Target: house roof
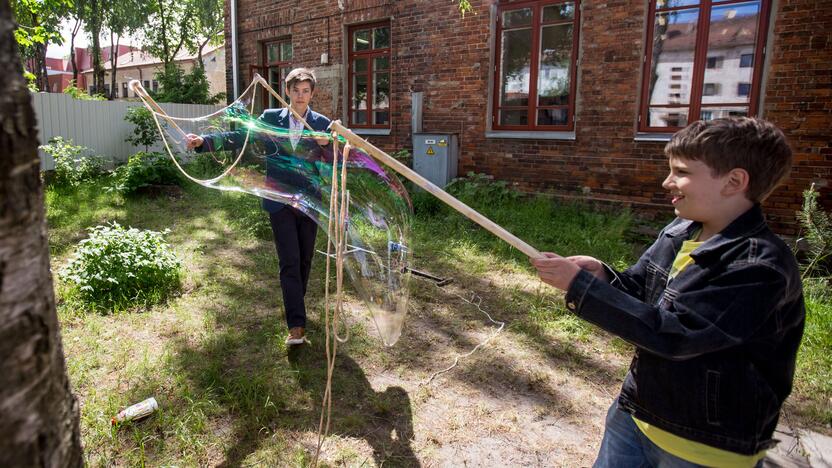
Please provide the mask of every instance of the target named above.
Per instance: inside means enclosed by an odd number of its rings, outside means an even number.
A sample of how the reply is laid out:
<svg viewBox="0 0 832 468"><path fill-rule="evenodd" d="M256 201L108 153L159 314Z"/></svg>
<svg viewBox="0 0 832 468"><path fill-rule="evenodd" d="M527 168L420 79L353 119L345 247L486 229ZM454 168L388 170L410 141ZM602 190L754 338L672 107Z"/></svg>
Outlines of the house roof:
<svg viewBox="0 0 832 468"><path fill-rule="evenodd" d="M757 30L757 15L744 15L710 22L709 41L709 49L715 49L745 45L754 44ZM694 49L696 38L696 24L682 23L669 25L665 33L666 38L663 42L662 51L681 51Z"/></svg>
<svg viewBox="0 0 832 468"><path fill-rule="evenodd" d="M120 55L117 60L117 66L119 69L124 68L129 68L152 65L162 65L162 60L144 51L139 50L135 50ZM191 54L185 50L181 50L176 56L174 62L182 62L197 59L197 54ZM207 56L225 46L223 44L213 46L207 46L203 51L203 56ZM112 68L110 62L107 60L104 64L104 69L109 70ZM88 73L93 70L90 68L83 70L83 73Z"/></svg>

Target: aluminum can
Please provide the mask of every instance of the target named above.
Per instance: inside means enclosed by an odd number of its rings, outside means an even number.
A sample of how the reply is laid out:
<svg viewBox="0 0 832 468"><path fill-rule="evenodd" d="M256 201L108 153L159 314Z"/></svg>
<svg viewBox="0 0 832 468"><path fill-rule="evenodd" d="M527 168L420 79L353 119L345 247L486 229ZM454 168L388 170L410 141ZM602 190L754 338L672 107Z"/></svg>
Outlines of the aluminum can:
<svg viewBox="0 0 832 468"><path fill-rule="evenodd" d="M118 413L112 420L112 424L128 421L141 419L149 415L159 408L156 399L152 397L126 408Z"/></svg>

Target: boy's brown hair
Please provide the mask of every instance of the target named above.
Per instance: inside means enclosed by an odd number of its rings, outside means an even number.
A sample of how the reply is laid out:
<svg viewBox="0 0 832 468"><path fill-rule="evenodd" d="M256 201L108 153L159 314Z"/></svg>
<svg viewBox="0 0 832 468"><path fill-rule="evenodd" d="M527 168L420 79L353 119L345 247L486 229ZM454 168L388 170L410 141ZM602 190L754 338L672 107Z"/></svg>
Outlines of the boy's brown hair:
<svg viewBox="0 0 832 468"><path fill-rule="evenodd" d="M291 89L294 84L305 81L309 81L311 86L312 91L314 91L316 83L316 78L314 73L311 69L305 68L295 68L289 72L285 79L287 89Z"/></svg>
<svg viewBox="0 0 832 468"><path fill-rule="evenodd" d="M721 176L736 168L745 169L749 175L749 185L745 196L752 202L761 202L789 175L792 162L792 152L781 130L766 120L754 118L736 118L694 122L673 135L665 147L665 154L670 158L676 157L691 160L701 161L710 167L714 176Z"/></svg>

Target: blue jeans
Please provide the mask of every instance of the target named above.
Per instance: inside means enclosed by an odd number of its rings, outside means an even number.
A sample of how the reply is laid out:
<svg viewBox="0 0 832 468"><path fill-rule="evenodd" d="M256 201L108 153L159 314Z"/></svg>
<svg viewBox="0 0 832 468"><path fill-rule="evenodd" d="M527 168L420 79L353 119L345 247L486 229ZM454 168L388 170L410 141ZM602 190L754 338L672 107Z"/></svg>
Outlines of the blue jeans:
<svg viewBox="0 0 832 468"><path fill-rule="evenodd" d="M593 466L595 468L640 468L644 467L667 468L689 468L702 466L677 457L663 450L650 441L635 424L631 415L618 407L617 398L610 407L607 414L605 431L598 456ZM762 466L761 462L756 466Z"/></svg>

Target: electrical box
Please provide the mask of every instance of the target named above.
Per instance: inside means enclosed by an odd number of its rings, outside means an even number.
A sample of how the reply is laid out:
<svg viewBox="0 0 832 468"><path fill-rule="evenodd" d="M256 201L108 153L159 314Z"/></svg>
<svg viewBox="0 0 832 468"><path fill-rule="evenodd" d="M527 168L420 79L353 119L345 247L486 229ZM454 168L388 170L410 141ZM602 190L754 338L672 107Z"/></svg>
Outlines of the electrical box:
<svg viewBox="0 0 832 468"><path fill-rule="evenodd" d="M421 175L438 187L443 188L453 179L457 176L458 156L459 148L457 135L453 134L441 134L413 133L413 170Z"/></svg>

